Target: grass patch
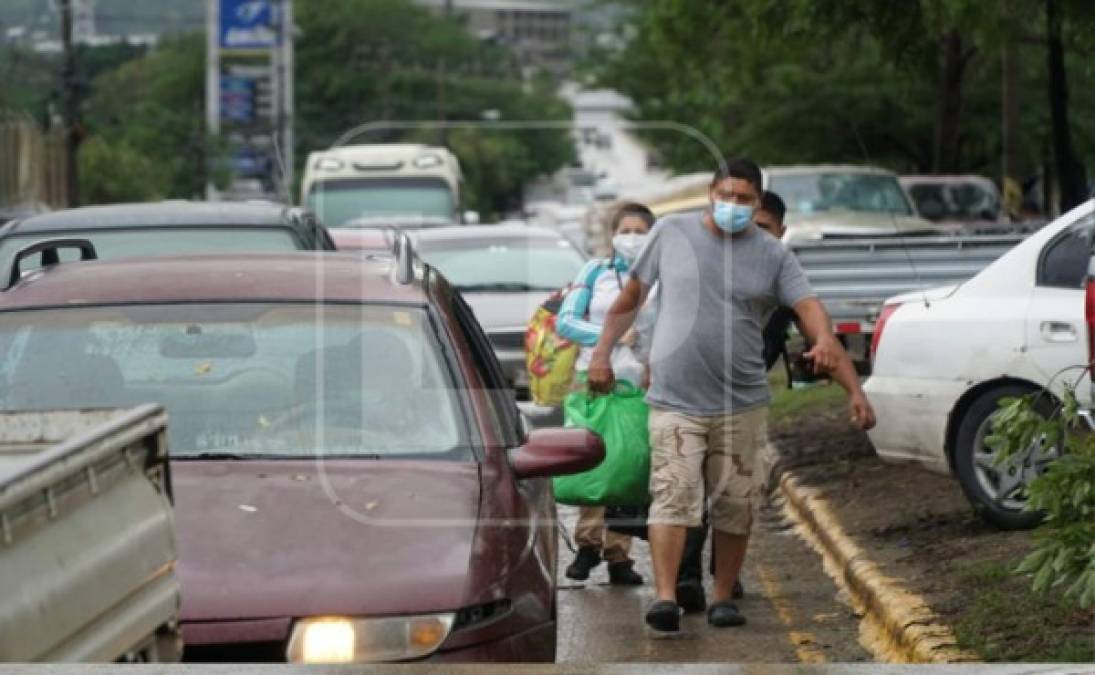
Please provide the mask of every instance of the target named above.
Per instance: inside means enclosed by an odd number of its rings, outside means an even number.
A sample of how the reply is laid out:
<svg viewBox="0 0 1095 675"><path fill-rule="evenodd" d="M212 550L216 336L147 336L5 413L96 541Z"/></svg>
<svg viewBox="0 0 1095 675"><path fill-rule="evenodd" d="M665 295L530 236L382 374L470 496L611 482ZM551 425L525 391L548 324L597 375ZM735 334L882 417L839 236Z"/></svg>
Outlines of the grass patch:
<svg viewBox="0 0 1095 675"><path fill-rule="evenodd" d="M1053 662L1086 663L1095 661L1095 627L1092 613L1069 608L1053 595L1038 596L1031 593L1029 578L1012 574L1015 564L991 561L957 569L957 574L964 584L980 589L973 597L973 601L962 610L954 627L960 647L975 652L988 662Z"/></svg>
<svg viewBox="0 0 1095 675"><path fill-rule="evenodd" d="M773 395L770 413L770 423L777 425L792 419L798 420L832 412L840 412L845 409L847 398L843 389L834 382L823 382L807 388L788 390L786 383L786 375L778 364L769 380Z"/></svg>

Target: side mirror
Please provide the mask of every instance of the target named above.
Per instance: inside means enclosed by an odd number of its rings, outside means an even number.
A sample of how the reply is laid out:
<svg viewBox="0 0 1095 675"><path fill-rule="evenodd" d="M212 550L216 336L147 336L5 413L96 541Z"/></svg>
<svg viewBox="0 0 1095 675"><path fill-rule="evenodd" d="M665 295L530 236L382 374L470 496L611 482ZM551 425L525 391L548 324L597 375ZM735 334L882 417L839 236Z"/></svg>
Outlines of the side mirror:
<svg viewBox="0 0 1095 675"><path fill-rule="evenodd" d="M471 225L476 225L480 223L480 214L476 211L469 210L464 212L463 216L463 220L464 224Z"/></svg>
<svg viewBox="0 0 1095 675"><path fill-rule="evenodd" d="M605 454L603 441L597 434L581 428L545 428L531 431L524 446L511 452L510 457L512 467L517 480L540 477L549 477L579 473L596 467L603 461Z"/></svg>

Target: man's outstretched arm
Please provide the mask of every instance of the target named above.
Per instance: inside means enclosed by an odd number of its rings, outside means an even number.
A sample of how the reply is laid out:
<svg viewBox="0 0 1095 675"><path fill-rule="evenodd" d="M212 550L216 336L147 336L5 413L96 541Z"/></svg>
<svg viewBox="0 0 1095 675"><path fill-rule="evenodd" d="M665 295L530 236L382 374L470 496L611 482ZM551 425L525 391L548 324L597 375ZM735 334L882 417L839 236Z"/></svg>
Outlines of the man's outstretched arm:
<svg viewBox="0 0 1095 675"><path fill-rule="evenodd" d="M829 373L845 390L849 397L849 412L852 423L863 429L871 429L875 424L875 417L873 409L863 391L853 362L833 333L829 316L821 302L817 298L811 297L801 301L793 307L799 319L799 324L806 336L815 346L805 354L815 363L815 371L823 371Z"/></svg>

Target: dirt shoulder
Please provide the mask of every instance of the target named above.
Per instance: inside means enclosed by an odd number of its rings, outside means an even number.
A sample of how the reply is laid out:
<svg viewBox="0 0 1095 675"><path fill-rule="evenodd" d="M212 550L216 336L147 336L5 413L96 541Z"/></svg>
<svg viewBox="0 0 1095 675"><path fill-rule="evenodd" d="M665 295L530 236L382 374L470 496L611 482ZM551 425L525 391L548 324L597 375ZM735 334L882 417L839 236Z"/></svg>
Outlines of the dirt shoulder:
<svg viewBox="0 0 1095 675"><path fill-rule="evenodd" d="M792 468L803 485L821 490L847 532L888 575L901 581L911 591L922 595L944 622L954 628L962 648L978 654L987 661L1095 662L1095 612L1066 609L1055 597L1032 595L1028 578L1010 573L1032 546L1031 532L1001 532L982 523L973 513L955 480L910 466L883 464L876 456L866 435L852 428L847 421L843 395L837 386L821 386L810 389L778 392L773 405L771 436L783 456L786 468Z"/></svg>

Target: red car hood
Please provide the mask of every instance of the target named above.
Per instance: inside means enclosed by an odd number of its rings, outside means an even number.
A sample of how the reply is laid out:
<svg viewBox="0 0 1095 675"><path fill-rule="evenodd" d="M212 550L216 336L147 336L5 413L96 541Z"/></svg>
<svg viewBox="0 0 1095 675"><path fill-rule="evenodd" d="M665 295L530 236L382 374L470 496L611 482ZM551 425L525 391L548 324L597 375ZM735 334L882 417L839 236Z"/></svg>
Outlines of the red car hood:
<svg viewBox="0 0 1095 675"><path fill-rule="evenodd" d="M326 461L174 461L172 465L179 552L178 572L182 586L182 620L187 621L217 621L317 615L383 615L428 612L460 608L465 590L480 496L478 465L469 463L356 460Z"/></svg>

